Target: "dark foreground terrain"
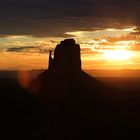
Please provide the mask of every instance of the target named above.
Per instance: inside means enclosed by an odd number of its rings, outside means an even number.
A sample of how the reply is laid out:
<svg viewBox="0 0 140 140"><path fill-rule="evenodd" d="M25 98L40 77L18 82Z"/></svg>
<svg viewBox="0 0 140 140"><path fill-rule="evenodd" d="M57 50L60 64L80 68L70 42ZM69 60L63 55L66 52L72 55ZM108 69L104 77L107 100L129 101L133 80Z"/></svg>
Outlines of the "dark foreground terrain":
<svg viewBox="0 0 140 140"><path fill-rule="evenodd" d="M94 102L98 102L98 100L92 100L93 104L88 109L81 105L79 109L83 110L78 112L79 111L74 110L71 105L68 110L66 107L65 110L61 111L55 112L50 111L38 98L33 96L26 90L21 88L18 84L16 80L12 78L6 79L4 78L0 79L0 109L1 113L0 117L1 137L7 138L22 139L62 139L87 139L91 137L96 139L99 138L106 138L117 139L122 137L126 138L130 136L140 136L139 128L140 124L140 90L139 86L140 82L140 78L110 78L97 78L102 82L114 88L115 91L108 95L109 99L107 103L104 103L104 97L101 96L99 100L100 103L94 104ZM83 104L89 104L85 101L90 101L85 99Z"/></svg>

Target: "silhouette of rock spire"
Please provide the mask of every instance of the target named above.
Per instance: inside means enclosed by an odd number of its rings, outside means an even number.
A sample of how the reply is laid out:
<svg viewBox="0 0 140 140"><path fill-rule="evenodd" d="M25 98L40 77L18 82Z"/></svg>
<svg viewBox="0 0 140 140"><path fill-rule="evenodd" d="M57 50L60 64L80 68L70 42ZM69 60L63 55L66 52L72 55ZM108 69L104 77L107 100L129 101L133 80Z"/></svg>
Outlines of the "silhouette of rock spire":
<svg viewBox="0 0 140 140"><path fill-rule="evenodd" d="M52 57L52 51L50 51L49 54L49 65L48 70L52 70L54 66L54 61Z"/></svg>
<svg viewBox="0 0 140 140"><path fill-rule="evenodd" d="M59 42L61 43L57 45L54 52L54 58L53 60L51 56L51 52L50 50L49 63L49 70L54 69L66 72L75 72L81 70L81 65L80 50L80 46L77 44L76 44L74 39L66 39L66 40Z"/></svg>

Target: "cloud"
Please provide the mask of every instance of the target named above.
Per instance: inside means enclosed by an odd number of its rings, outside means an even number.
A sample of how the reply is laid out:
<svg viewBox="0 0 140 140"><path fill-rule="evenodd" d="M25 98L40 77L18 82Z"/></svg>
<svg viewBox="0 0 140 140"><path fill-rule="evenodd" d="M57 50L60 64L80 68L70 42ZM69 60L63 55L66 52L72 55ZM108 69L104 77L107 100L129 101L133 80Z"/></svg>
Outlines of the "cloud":
<svg viewBox="0 0 140 140"><path fill-rule="evenodd" d="M40 46L21 46L19 47L13 47L5 49L1 49L0 51L3 52L10 52L23 53L27 54L30 53L34 53L45 54L49 52L51 49L53 52L54 48L47 47L45 46L46 47ZM85 48L87 47L83 47L83 49L81 46L81 54L85 56L86 55L91 55L100 54L102 53L97 50L92 50L91 47Z"/></svg>
<svg viewBox="0 0 140 140"><path fill-rule="evenodd" d="M138 51L140 51L140 42L136 43L135 45L131 46L131 50Z"/></svg>
<svg viewBox="0 0 140 140"><path fill-rule="evenodd" d="M31 46L23 46L25 47L21 46L23 47L13 47L6 49L3 50L6 52L16 52L29 53L39 53L44 54L49 52L51 50L48 48L39 47Z"/></svg>
<svg viewBox="0 0 140 140"><path fill-rule="evenodd" d="M114 37L110 37L106 38L106 40L113 43L113 44L119 41L131 41L139 39L135 36L131 35L125 35L127 36Z"/></svg>
<svg viewBox="0 0 140 140"><path fill-rule="evenodd" d="M7 52L22 52L29 49L34 49L36 47L32 46L26 46L24 47L14 47L6 49Z"/></svg>
<svg viewBox="0 0 140 140"><path fill-rule="evenodd" d="M136 36L140 35L140 27L136 27L138 28L135 28L134 32L131 33L131 35L135 35Z"/></svg>
<svg viewBox="0 0 140 140"><path fill-rule="evenodd" d="M134 25L139 26L140 24L139 14L140 8L140 1L138 0L108 0L37 0L2 0L0 4L0 27L2 36L7 35L30 35L38 37L69 37L70 35L65 34L66 32L79 31L87 31L96 29L100 29L112 27L117 28L130 27L128 26Z"/></svg>

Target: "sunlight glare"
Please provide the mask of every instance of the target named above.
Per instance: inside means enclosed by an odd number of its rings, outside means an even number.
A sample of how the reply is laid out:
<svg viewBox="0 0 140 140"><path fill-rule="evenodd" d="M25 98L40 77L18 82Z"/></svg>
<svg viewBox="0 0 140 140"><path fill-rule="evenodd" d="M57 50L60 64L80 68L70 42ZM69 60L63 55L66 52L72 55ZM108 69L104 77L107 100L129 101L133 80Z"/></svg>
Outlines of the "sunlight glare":
<svg viewBox="0 0 140 140"><path fill-rule="evenodd" d="M107 50L109 51L104 51L104 55L103 53L104 57L105 58L111 60L126 60L132 58L132 56L135 54L131 51L125 50Z"/></svg>

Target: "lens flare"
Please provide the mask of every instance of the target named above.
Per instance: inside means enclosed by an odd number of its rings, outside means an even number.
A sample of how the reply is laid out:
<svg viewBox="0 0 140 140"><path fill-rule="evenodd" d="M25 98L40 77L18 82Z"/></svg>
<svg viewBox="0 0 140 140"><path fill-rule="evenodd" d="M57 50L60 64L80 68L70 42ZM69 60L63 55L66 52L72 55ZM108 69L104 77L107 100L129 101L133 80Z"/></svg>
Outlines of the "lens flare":
<svg viewBox="0 0 140 140"><path fill-rule="evenodd" d="M31 81L31 77L29 71L24 71L26 70L23 71L19 71L18 73L18 77L17 77L19 85L24 88L27 89L28 89L29 84Z"/></svg>

